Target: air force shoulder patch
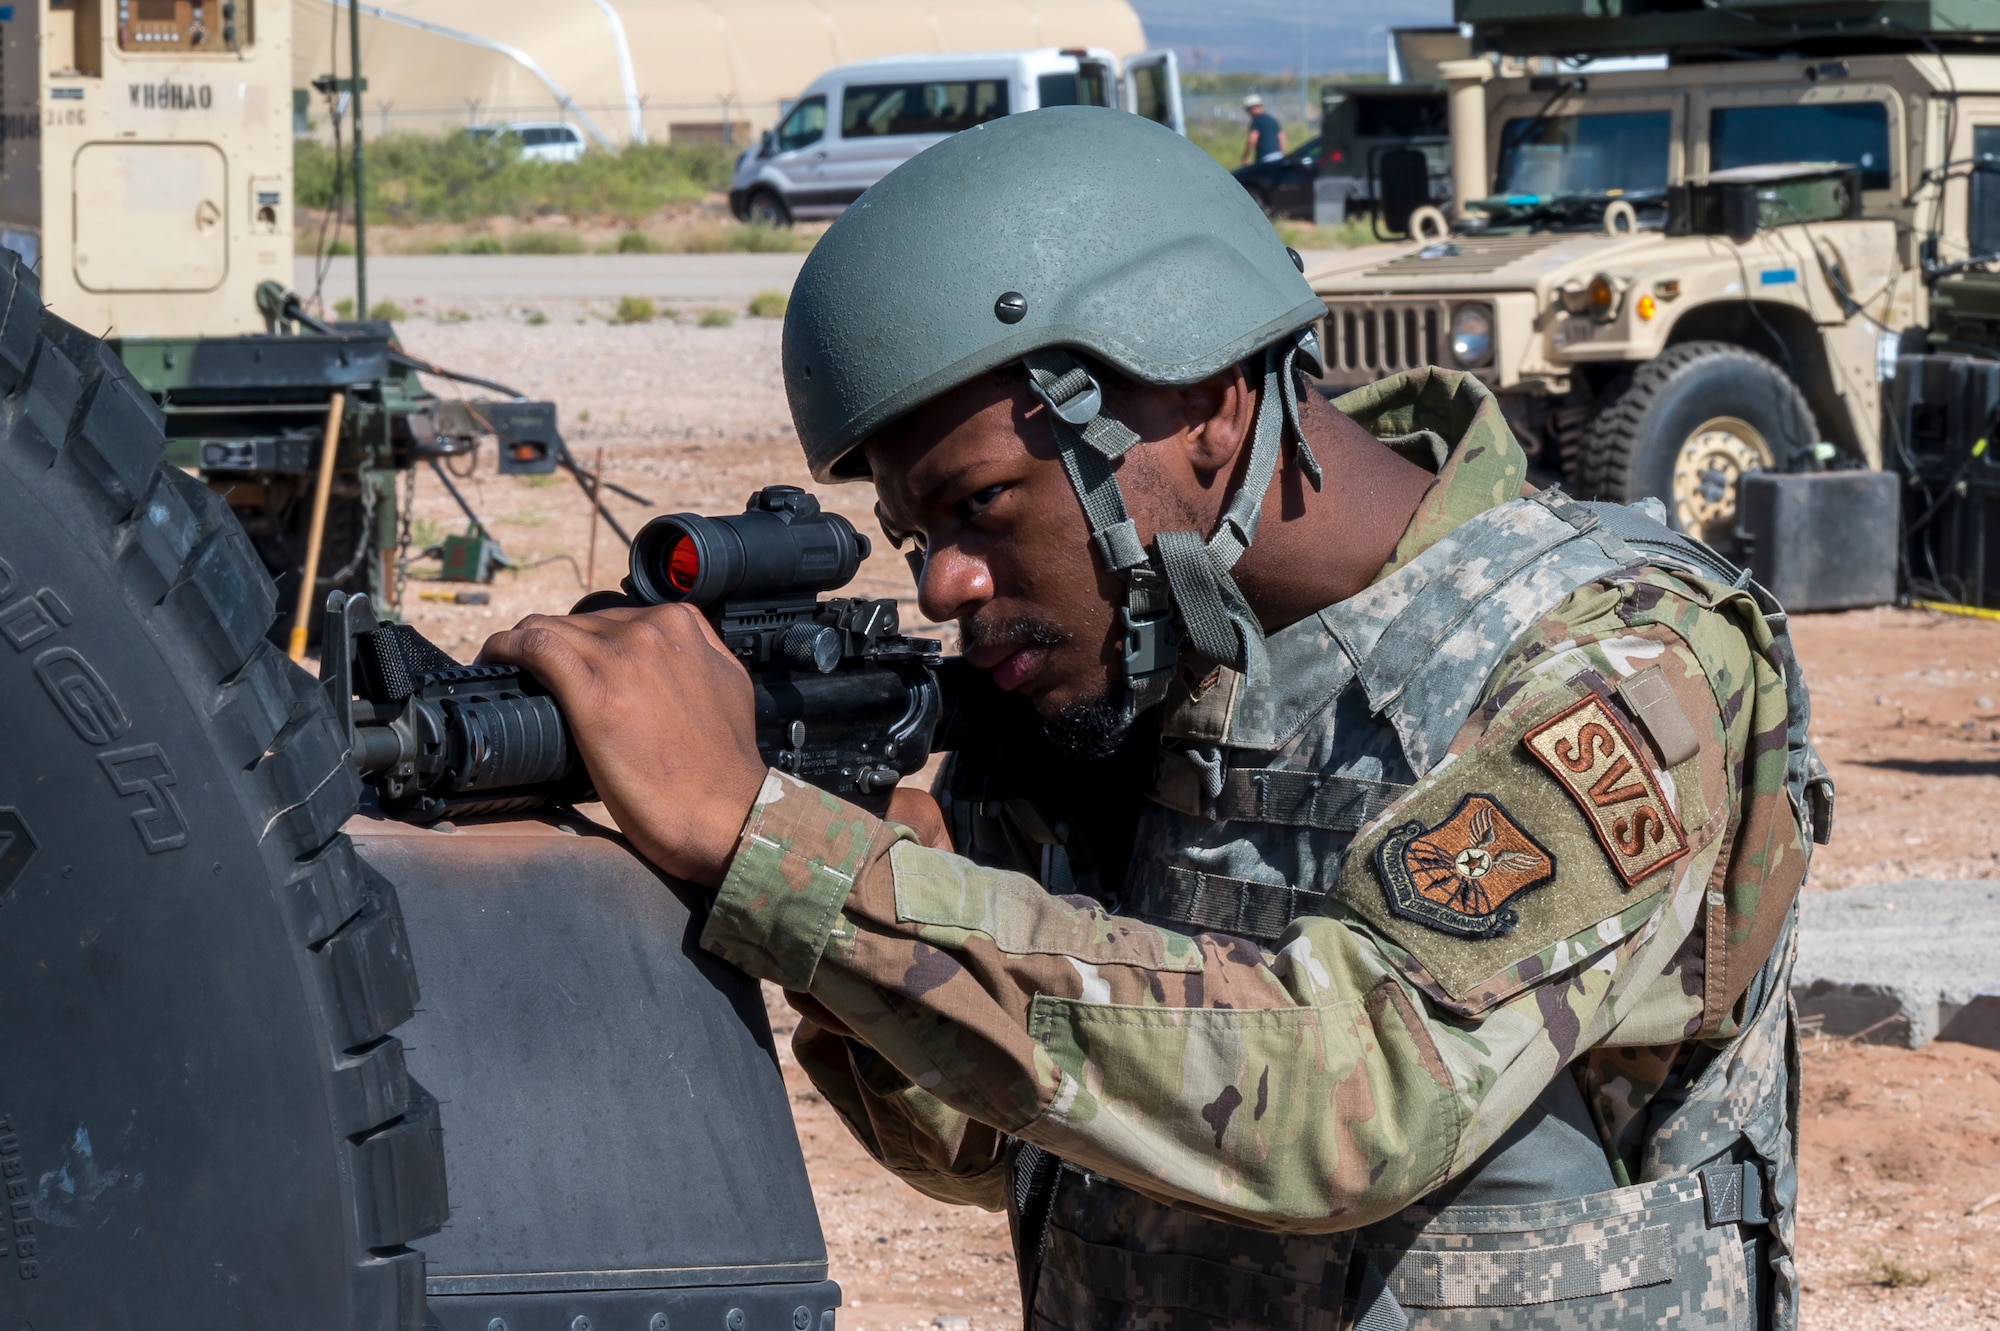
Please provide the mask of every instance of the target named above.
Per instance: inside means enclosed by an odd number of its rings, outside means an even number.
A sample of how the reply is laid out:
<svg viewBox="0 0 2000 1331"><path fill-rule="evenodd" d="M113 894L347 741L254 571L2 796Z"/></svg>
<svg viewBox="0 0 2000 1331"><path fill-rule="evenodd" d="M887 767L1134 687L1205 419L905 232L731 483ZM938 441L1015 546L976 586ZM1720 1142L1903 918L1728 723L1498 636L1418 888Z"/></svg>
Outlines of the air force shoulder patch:
<svg viewBox="0 0 2000 1331"><path fill-rule="evenodd" d="M1513 897L1550 881L1556 870L1555 858L1517 825L1491 794L1468 794L1449 818L1431 829L1416 821L1392 829L1376 848L1377 869L1393 913L1437 930L1469 938L1491 938L1511 931L1518 922L1518 913L1508 904Z"/></svg>
<svg viewBox="0 0 2000 1331"><path fill-rule="evenodd" d="M1627 888L1688 853L1688 841L1643 749L1601 696L1591 694L1525 733L1523 743L1532 755L1549 770L1581 810Z"/></svg>

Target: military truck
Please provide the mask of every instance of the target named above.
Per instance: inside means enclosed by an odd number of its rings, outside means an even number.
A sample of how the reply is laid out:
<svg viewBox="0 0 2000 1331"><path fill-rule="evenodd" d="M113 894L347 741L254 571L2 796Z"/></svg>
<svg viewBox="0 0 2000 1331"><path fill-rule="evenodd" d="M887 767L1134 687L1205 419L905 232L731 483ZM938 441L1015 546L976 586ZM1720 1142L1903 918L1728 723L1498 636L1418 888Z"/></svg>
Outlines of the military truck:
<svg viewBox="0 0 2000 1331"><path fill-rule="evenodd" d="M2000 4L1807 6L1770 0L1698 10L1641 0L1614 10L1550 0L1460 0L1457 17L1473 27L1477 57L1446 63L1454 189L1450 212L1418 213L1408 242L1346 252L1309 275L1328 305L1326 388L1339 391L1424 363L1472 371L1490 386L1544 475L1590 497L1663 500L1678 527L1726 547L1735 537L1740 479L1751 472L1881 467L1898 449L1894 429L1885 430L1884 389L1903 350L1923 350L1938 282L2000 253L2000 60L1984 43L2000 35ZM1576 73L1575 59L1665 51L1667 68Z"/></svg>

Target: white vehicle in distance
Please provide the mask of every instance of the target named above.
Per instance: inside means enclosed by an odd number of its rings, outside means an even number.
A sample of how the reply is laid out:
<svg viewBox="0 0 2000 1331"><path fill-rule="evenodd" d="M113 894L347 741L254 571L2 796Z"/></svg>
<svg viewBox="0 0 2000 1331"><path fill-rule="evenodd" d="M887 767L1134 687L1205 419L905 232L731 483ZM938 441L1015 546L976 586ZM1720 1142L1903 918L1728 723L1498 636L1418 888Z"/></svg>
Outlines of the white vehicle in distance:
<svg viewBox="0 0 2000 1331"><path fill-rule="evenodd" d="M470 126L462 132L479 141L490 140L502 135L509 135L519 143L521 160L572 163L581 158L587 148L582 134L575 126L562 122L521 121Z"/></svg>
<svg viewBox="0 0 2000 1331"><path fill-rule="evenodd" d="M796 219L836 217L869 187L901 163L953 133L1015 112L1060 105L1118 106L1185 133L1176 57L1166 50L1119 59L1101 48L1043 48L1016 52L929 54L874 59L837 66L812 82L756 147L742 153L735 164L729 197L732 212L741 220L784 227Z"/></svg>

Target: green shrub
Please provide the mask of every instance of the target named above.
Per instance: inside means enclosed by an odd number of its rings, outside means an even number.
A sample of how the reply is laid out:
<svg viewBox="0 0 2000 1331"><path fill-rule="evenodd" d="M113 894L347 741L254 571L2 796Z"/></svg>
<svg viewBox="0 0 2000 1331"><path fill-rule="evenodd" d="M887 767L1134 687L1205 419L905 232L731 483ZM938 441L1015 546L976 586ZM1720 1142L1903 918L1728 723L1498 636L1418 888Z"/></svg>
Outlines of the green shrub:
<svg viewBox="0 0 2000 1331"><path fill-rule="evenodd" d="M628 324L649 322L656 318L658 312L654 304L648 297L626 296L620 299L610 321L619 324Z"/></svg>
<svg viewBox="0 0 2000 1331"><path fill-rule="evenodd" d="M571 254L584 252L585 246L580 237L570 231L527 230L511 234L505 241L506 252L513 254Z"/></svg>
<svg viewBox="0 0 2000 1331"><path fill-rule="evenodd" d="M535 326L547 325L550 321L548 315L539 309L528 311L525 321L528 325Z"/></svg>
<svg viewBox="0 0 2000 1331"><path fill-rule="evenodd" d="M773 289L758 291L749 301L748 312L753 318L782 318L788 306L788 297L786 293Z"/></svg>
<svg viewBox="0 0 2000 1331"><path fill-rule="evenodd" d="M643 233L635 230L627 230L618 237L615 247L616 253L652 253L656 248L652 241Z"/></svg>
<svg viewBox="0 0 2000 1331"><path fill-rule="evenodd" d="M811 248L812 238L801 234L793 228L772 227L760 224L747 224L728 230L729 248L738 252L773 253L800 252Z"/></svg>
<svg viewBox="0 0 2000 1331"><path fill-rule="evenodd" d="M702 328L725 327L734 323L734 315L728 310L717 308L712 308L701 311L697 324Z"/></svg>
<svg viewBox="0 0 2000 1331"><path fill-rule="evenodd" d="M403 307L391 300L376 301L369 307L368 316L371 320L387 321L392 322L405 319L408 315Z"/></svg>
<svg viewBox="0 0 2000 1331"><path fill-rule="evenodd" d="M498 138L480 141L458 132L441 138L401 133L369 141L367 152L368 218L399 223L434 221L462 222L490 216L611 216L638 219L668 204L693 201L727 187L732 156L718 145L635 144L615 152L593 148L574 164L520 160L517 144ZM335 205L337 166L331 144L300 138L294 148L295 200L300 207L324 209Z"/></svg>
<svg viewBox="0 0 2000 1331"><path fill-rule="evenodd" d="M334 307L336 318L343 321L350 320L354 317L355 303L352 298L343 297L335 301Z"/></svg>

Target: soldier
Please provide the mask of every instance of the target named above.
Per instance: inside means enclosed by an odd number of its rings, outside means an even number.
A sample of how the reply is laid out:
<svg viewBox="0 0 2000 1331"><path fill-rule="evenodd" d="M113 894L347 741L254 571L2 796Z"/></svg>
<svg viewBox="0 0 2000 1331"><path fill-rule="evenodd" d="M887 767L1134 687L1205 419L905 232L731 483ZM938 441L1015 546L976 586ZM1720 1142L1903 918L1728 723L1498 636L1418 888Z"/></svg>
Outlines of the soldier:
<svg viewBox="0 0 2000 1331"><path fill-rule="evenodd" d="M989 727L957 753L931 800L902 791L883 821L760 763L748 680L697 614L679 605L525 621L484 653L531 668L560 698L603 799L640 851L667 871L718 890L702 946L795 995L798 1058L870 1153L928 1195L1011 1212L1030 1327L1793 1326L1796 1062L1788 992L1795 897L1832 794L1806 742L1806 699L1776 606L1734 569L1640 513L1535 491L1492 396L1471 376L1423 369L1327 403L1307 388L1323 309L1255 206L1203 152L1138 116L1071 107L1008 117L937 145L880 183L818 242L797 283L784 331L784 378L814 477L872 480L884 529L908 547L924 613L959 624L966 658L1044 723Z"/></svg>

